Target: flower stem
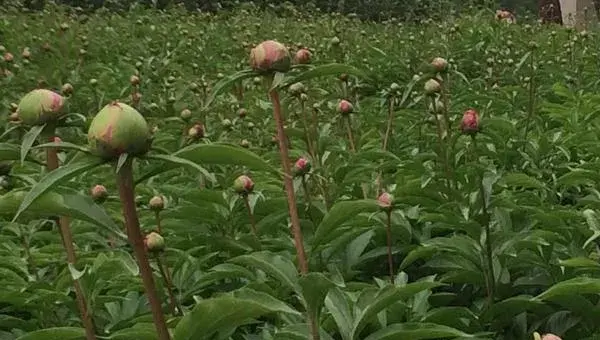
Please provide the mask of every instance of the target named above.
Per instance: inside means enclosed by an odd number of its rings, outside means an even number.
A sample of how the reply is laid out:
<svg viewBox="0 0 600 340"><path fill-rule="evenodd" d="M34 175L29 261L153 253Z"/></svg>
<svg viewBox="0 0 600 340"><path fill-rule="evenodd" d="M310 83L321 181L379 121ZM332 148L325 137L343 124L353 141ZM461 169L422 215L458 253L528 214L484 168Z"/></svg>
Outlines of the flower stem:
<svg viewBox="0 0 600 340"><path fill-rule="evenodd" d="M153 320L156 328L159 340L170 340L171 338L167 327L160 300L157 293L152 271L144 245L135 204L134 185L132 169L132 159L128 158L121 168L117 176L117 184L122 205L126 228L129 240L133 248L139 267L146 295L151 308Z"/></svg>
<svg viewBox="0 0 600 340"><path fill-rule="evenodd" d="M258 237L258 234L256 226L256 222L250 206L248 195L243 195L243 199L251 224L252 231L255 237Z"/></svg>
<svg viewBox="0 0 600 340"><path fill-rule="evenodd" d="M356 148L351 124L351 120L349 115L345 115L344 119L346 123L348 140L349 140L350 146L351 151L355 154L356 152ZM361 187L363 193L363 197L366 199L368 196L367 184L363 183L362 182Z"/></svg>
<svg viewBox="0 0 600 340"><path fill-rule="evenodd" d="M394 266L392 252L392 240L391 223L392 225L391 219L392 211L390 208L390 210L386 212L387 218L386 232L387 234L387 248L388 262L390 279L392 286L394 283Z"/></svg>
<svg viewBox="0 0 600 340"><path fill-rule="evenodd" d="M487 280L489 305L490 307L494 304L495 281L495 277L493 265L493 253L491 231L490 223L491 221L487 207L487 202L485 194L485 190L483 184L483 178L482 174L478 180L479 191L482 207L482 212L484 219L486 237L485 241L487 264ZM476 160L478 159L476 155L477 145L475 135L472 135L473 151Z"/></svg>
<svg viewBox="0 0 600 340"><path fill-rule="evenodd" d="M161 212L157 211L155 213L157 227L156 229L159 234L161 234L161 222L160 213Z"/></svg>
<svg viewBox="0 0 600 340"><path fill-rule="evenodd" d="M80 312L82 321L84 327L87 340L96 340L95 328L92 316L89 311L85 295L78 279L74 279L73 282L78 308ZM68 218L62 215L58 220L59 229L62 241L67 254L67 260L69 264L74 265L76 264L76 255L73 238L70 227L70 222ZM53 171L59 167L59 162L56 148L47 148L46 155L47 171ZM55 126L48 126L48 130L44 133L48 138L48 140L53 141L55 130Z"/></svg>
<svg viewBox="0 0 600 340"><path fill-rule="evenodd" d="M162 262L161 258L161 254L156 255L156 262L164 281L167 288L168 294L169 295L171 311L173 315L177 315L183 312L182 308L179 304L173 292L173 286L169 272L169 268Z"/></svg>
<svg viewBox="0 0 600 340"><path fill-rule="evenodd" d="M393 125L394 113L394 103L395 97L391 96L388 103L388 118L386 132L384 138L382 147L383 151L387 151L387 147L389 139L392 129ZM377 186L377 194L381 194L382 185L381 180L382 182L382 171L380 170L378 174L377 181L376 180Z"/></svg>
<svg viewBox="0 0 600 340"><path fill-rule="evenodd" d="M528 112L525 124L525 128L523 140L525 144L527 139L530 128L531 121L534 115L536 94L535 91L534 74L535 76L534 67L535 63L534 62L534 55L532 52L531 57L531 72L529 84Z"/></svg>
<svg viewBox="0 0 600 340"><path fill-rule="evenodd" d="M289 155L286 141L287 140L283 125L283 119L279 95L276 89L269 89L269 96L273 105L274 118L276 123L281 161L284 174L284 183L287 199L291 223L291 227L297 253L300 272L304 274L308 273L308 267L299 217L297 209L292 177L291 168L289 161Z"/></svg>

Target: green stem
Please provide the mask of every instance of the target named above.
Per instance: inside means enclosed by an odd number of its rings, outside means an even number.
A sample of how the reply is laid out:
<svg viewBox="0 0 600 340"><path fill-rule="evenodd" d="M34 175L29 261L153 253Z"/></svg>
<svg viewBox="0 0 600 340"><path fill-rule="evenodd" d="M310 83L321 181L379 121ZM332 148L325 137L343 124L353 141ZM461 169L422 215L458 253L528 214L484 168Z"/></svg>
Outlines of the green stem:
<svg viewBox="0 0 600 340"><path fill-rule="evenodd" d="M392 251L392 240L391 223L392 225L391 219L392 211L390 208L390 210L386 212L387 218L386 228L387 244L387 249L388 261L390 280L392 285L394 285L394 267Z"/></svg>
<svg viewBox="0 0 600 340"><path fill-rule="evenodd" d="M243 200L245 204L246 209L248 214L251 225L252 232L255 237L258 237L258 233L257 231L255 219L250 205L248 195L243 195Z"/></svg>
<svg viewBox="0 0 600 340"><path fill-rule="evenodd" d="M535 94L534 71L534 55L532 52L531 57L531 71L529 85L528 111L528 112L525 124L525 130L523 138L524 143L526 143L527 138L530 127L531 121L534 115L535 105Z"/></svg>

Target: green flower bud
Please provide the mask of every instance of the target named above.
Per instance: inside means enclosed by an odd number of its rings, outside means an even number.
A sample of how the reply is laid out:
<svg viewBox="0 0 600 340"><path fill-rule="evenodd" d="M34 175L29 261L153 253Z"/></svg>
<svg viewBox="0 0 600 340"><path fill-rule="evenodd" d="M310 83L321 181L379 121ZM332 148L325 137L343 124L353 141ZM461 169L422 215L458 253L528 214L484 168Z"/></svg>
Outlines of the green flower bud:
<svg viewBox="0 0 600 340"><path fill-rule="evenodd" d="M164 251L165 247L165 242L163 237L159 234L155 232L152 232L146 236L144 240L145 245L148 252L154 253L158 253Z"/></svg>
<svg viewBox="0 0 600 340"><path fill-rule="evenodd" d="M37 89L30 92L23 97L20 102L17 109L18 115L24 124L29 125L42 125L46 123L58 120L63 115L62 110L64 103L63 97L52 91L44 89Z"/></svg>

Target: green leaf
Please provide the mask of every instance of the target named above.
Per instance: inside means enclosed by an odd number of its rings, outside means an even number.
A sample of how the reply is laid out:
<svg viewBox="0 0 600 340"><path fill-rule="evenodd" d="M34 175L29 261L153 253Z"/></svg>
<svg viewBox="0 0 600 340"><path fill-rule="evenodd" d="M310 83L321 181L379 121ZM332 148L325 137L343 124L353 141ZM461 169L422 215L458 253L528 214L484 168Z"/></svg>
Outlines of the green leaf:
<svg viewBox="0 0 600 340"><path fill-rule="evenodd" d="M16 145L5 143L0 143L0 159L3 160L14 160L19 159L20 156L19 147Z"/></svg>
<svg viewBox="0 0 600 340"><path fill-rule="evenodd" d="M600 294L600 279L597 279L585 277L578 277L576 278L560 282L552 286L542 293L535 297L535 299L542 300L548 300L554 297L564 295L596 294Z"/></svg>
<svg viewBox="0 0 600 340"><path fill-rule="evenodd" d="M171 155L157 155L150 155L145 158L165 161L173 163L177 165L184 165L190 167L195 170L197 170L206 178L210 181L214 183L216 182L216 178L204 168L197 164L187 159L182 158Z"/></svg>
<svg viewBox="0 0 600 340"><path fill-rule="evenodd" d="M203 110L207 110L217 96L222 92L235 83L244 79L252 77L257 74L252 70L243 70L223 79L216 84L213 88L204 105Z"/></svg>
<svg viewBox="0 0 600 340"><path fill-rule="evenodd" d="M251 266L259 269L278 280L285 285L298 292L298 277L297 270L292 262L288 259L282 256L266 251L261 252L257 252L247 255L238 256L230 260L230 262Z"/></svg>
<svg viewBox="0 0 600 340"><path fill-rule="evenodd" d="M600 263L598 263L598 261L593 260L589 258L581 257L575 257L577 258L573 258L565 260L559 260L559 264L562 266L566 267L579 268L587 268L600 269Z"/></svg>
<svg viewBox="0 0 600 340"><path fill-rule="evenodd" d="M401 287L395 286L387 286L379 291L372 302L362 311L358 314L352 332L352 339L357 339L363 329L371 319L375 317L378 313L392 304L409 298L422 291L438 287L444 285L441 283L424 281L422 282L414 282Z"/></svg>
<svg viewBox="0 0 600 340"><path fill-rule="evenodd" d="M323 305L325 297L326 297L330 289L335 286L335 283L330 280L324 275L322 273L312 272L300 277L299 284L301 291L301 297L308 312L312 315L317 316Z"/></svg>
<svg viewBox="0 0 600 340"><path fill-rule="evenodd" d="M58 327L54 328L49 328L31 332L17 338L16 340L77 340L85 338L85 331L83 328L69 327Z"/></svg>
<svg viewBox="0 0 600 340"><path fill-rule="evenodd" d="M331 289L326 297L325 302L327 309L335 321L339 332L343 340L351 340L354 321L353 306L350 300L342 290L336 287Z"/></svg>
<svg viewBox="0 0 600 340"><path fill-rule="evenodd" d="M542 182L523 173L508 173L502 177L502 181L508 186L517 186L522 187L526 189L534 189L547 190L546 186Z"/></svg>
<svg viewBox="0 0 600 340"><path fill-rule="evenodd" d="M46 143L37 145L31 148L33 149L50 148L64 149L75 150L80 151L86 153L90 153L89 149L72 143L64 142L49 142L51 143Z"/></svg>
<svg viewBox="0 0 600 340"><path fill-rule="evenodd" d="M37 138L42 132L46 126L45 124L40 126L33 126L23 137L21 146L20 159L21 163L23 163L27 156L32 146Z"/></svg>
<svg viewBox="0 0 600 340"><path fill-rule="evenodd" d="M369 335L365 340L407 340L430 339L457 338L455 337L470 338L474 338L474 336L453 328L447 326L430 323L405 323L403 324L393 324L376 332Z"/></svg>
<svg viewBox="0 0 600 340"><path fill-rule="evenodd" d="M124 240L127 240L127 235L122 232L121 229L106 212L102 207L94 202L91 197L80 195L63 195L63 203L69 211L63 214L74 218L94 224L101 227L106 230Z"/></svg>
<svg viewBox="0 0 600 340"><path fill-rule="evenodd" d="M367 200L345 201L336 203L325 216L319 225L313 239L312 243L313 251L321 244L322 244L330 240L327 238L331 235L333 230L354 217L359 213L376 211L378 208L377 201L368 199Z"/></svg>
<svg viewBox="0 0 600 340"><path fill-rule="evenodd" d="M61 182L73 177L81 173L98 166L104 162L97 159L90 158L79 163L71 163L61 167L49 173L41 179L38 183L33 186L24 198L15 215L13 218L12 222L16 221L20 214L26 209L40 196Z"/></svg>
<svg viewBox="0 0 600 340"><path fill-rule="evenodd" d="M246 323L253 318L257 318L270 313L276 312L300 315L301 314L292 309L284 303L265 293L255 291L248 289L243 289L227 295L200 301L193 309L180 320L174 331L174 340L194 340L213 339L214 334L227 329L236 328Z"/></svg>
<svg viewBox="0 0 600 340"><path fill-rule="evenodd" d="M309 80L314 78L334 75L338 75L344 73L362 78L369 79L368 75L362 71L352 66L343 64L335 63L319 66L289 78L285 81L280 84L279 88L284 88L289 86L295 83Z"/></svg>

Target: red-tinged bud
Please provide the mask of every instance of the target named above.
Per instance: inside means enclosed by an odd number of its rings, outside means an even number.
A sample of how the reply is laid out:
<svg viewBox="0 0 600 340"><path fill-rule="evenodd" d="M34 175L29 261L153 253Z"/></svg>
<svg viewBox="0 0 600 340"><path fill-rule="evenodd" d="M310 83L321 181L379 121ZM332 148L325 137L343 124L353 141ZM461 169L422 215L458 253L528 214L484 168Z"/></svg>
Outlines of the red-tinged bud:
<svg viewBox="0 0 600 340"><path fill-rule="evenodd" d="M132 75L130 78L130 84L133 86L138 86L140 83L140 78L136 75Z"/></svg>
<svg viewBox="0 0 600 340"><path fill-rule="evenodd" d="M393 208L394 200L394 196L386 192L384 192L378 197L377 202L380 208L384 210L390 210Z"/></svg>
<svg viewBox="0 0 600 340"><path fill-rule="evenodd" d="M286 46L274 40L268 40L261 43L251 50L250 57L250 65L253 70L263 73L286 72L291 68L291 58L288 50Z"/></svg>
<svg viewBox="0 0 600 340"><path fill-rule="evenodd" d="M60 95L51 91L43 89L36 89L25 95L21 100L18 106L17 111L22 121L28 125L42 125L48 122L56 121L63 115L62 110L64 103L64 98Z"/></svg>
<svg viewBox="0 0 600 340"><path fill-rule="evenodd" d="M73 93L74 89L72 85L73 84L68 83L64 83L61 89L62 94L66 96L70 96Z"/></svg>
<svg viewBox="0 0 600 340"><path fill-rule="evenodd" d="M307 175L310 171L312 166L310 162L307 158L303 157L300 157L295 163L293 169L293 175L297 177Z"/></svg>
<svg viewBox="0 0 600 340"><path fill-rule="evenodd" d="M233 187L236 192L237 193L241 195L247 195L253 192L254 187L254 183L251 178L245 175L240 175L234 182L234 183Z"/></svg>
<svg viewBox="0 0 600 340"><path fill-rule="evenodd" d="M144 240L144 243L146 248L148 252L154 253L158 253L164 251L165 247L165 242L163 237L159 234L155 232L152 232L146 236Z"/></svg>
<svg viewBox="0 0 600 340"><path fill-rule="evenodd" d="M298 64L306 64L310 63L311 58L313 54L307 49L303 48L299 50L298 50L295 55L295 63Z"/></svg>
<svg viewBox="0 0 600 340"><path fill-rule="evenodd" d="M149 205L150 210L158 212L163 210L165 205L164 198L161 196L155 196L151 198L148 205Z"/></svg>
<svg viewBox="0 0 600 340"><path fill-rule="evenodd" d="M237 113L240 118L245 118L247 115L247 110L244 108L240 108Z"/></svg>
<svg viewBox="0 0 600 340"><path fill-rule="evenodd" d="M470 109L464 112L463 117L461 121L461 130L463 134L474 135L480 131L480 125L479 114L474 109Z"/></svg>
<svg viewBox="0 0 600 340"><path fill-rule="evenodd" d="M562 340L561 338L553 334L547 333L549 334L545 334L542 336L542 340Z"/></svg>
<svg viewBox="0 0 600 340"><path fill-rule="evenodd" d="M432 60L431 64L435 71L441 73L447 71L448 63L446 59L439 57L437 57Z"/></svg>
<svg viewBox="0 0 600 340"><path fill-rule="evenodd" d="M97 203L102 203L107 199L108 195L107 189L102 185L95 185L91 190L91 196L93 200Z"/></svg>
<svg viewBox="0 0 600 340"><path fill-rule="evenodd" d="M14 55L9 52L8 52L4 54L3 59L5 62L9 63L13 61L14 59Z"/></svg>
<svg viewBox="0 0 600 340"><path fill-rule="evenodd" d="M347 115L353 112L353 106L349 101L345 100L341 100L338 104L338 106L337 111L342 114L345 115Z"/></svg>
<svg viewBox="0 0 600 340"><path fill-rule="evenodd" d="M188 136L193 139L199 139L204 137L205 133L204 129L204 125L201 123L195 123L188 131Z"/></svg>
<svg viewBox="0 0 600 340"><path fill-rule="evenodd" d="M55 143L61 143L62 141L60 137L56 136L55 135L52 139L52 142Z"/></svg>

